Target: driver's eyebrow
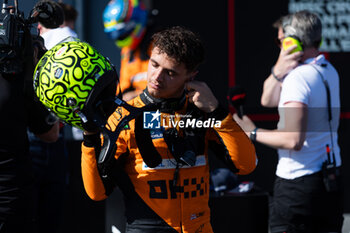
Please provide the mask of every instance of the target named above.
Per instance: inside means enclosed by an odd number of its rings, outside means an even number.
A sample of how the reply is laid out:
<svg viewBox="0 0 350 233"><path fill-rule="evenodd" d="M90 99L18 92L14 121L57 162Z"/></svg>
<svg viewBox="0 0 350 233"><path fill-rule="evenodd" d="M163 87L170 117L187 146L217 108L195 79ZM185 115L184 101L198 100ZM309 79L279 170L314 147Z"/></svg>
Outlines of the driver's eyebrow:
<svg viewBox="0 0 350 233"><path fill-rule="evenodd" d="M163 68L165 71L175 73L173 74L178 74L178 72L172 69L164 68ZM155 65L159 65L159 63L155 60L151 58L150 59L151 62L157 64Z"/></svg>

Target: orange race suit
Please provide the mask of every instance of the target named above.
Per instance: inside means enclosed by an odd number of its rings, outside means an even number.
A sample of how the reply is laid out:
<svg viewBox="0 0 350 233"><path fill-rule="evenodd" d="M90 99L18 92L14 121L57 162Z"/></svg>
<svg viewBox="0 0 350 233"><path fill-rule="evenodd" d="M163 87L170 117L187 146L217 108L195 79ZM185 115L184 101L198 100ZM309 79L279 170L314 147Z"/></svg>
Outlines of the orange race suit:
<svg viewBox="0 0 350 233"><path fill-rule="evenodd" d="M232 115L225 110L219 108L207 116L221 120L221 127L208 128L205 132L204 149L204 154L197 155L195 165L193 166L182 165L178 167L160 130L152 133L153 142L163 161L154 168L148 167L145 163L135 140L135 120L131 120L121 133L117 141L117 150L115 156L116 165L113 170L115 182L102 182L97 166L95 150L92 143L87 140L82 144L82 173L85 189L90 198L94 200L103 200L107 197L114 185L118 185L124 194L127 224L127 232L203 232L208 233L213 232L210 222L210 210L208 205L209 195L209 183L208 146L211 142L221 150L220 155L238 174L248 174L256 168L256 160L255 149L250 140L232 118ZM119 122L129 112L120 106L109 118L108 124L113 131ZM161 118L165 119L173 114L175 121L185 114L189 104L186 97L183 105L177 106L177 110L170 113L161 112ZM146 89L142 94L129 102L131 106L142 107L152 101ZM177 174L175 179L176 169Z"/></svg>
<svg viewBox="0 0 350 233"><path fill-rule="evenodd" d="M124 47L121 51L121 61L120 78L119 82L120 88L122 93L132 90L136 91L141 92L145 89L147 82L146 78L147 76L148 62L148 58L146 54L142 53L141 49L132 50L128 47ZM119 91L119 88L116 90Z"/></svg>

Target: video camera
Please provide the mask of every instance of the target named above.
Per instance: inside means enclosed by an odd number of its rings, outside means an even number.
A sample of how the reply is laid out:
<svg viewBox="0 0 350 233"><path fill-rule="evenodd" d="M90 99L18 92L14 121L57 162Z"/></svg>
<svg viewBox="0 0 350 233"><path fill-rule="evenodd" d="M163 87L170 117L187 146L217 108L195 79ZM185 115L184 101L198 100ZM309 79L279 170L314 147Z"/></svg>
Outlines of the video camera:
<svg viewBox="0 0 350 233"><path fill-rule="evenodd" d="M18 8L18 1L14 0L14 6L8 6L8 0L4 0L2 6L0 14L0 73L15 74L22 72L23 68L25 46L26 36L30 30L32 24L39 22L46 28L58 28L63 22L64 18L64 14L59 4L53 1L44 0L37 3L32 10L28 19L25 19L23 12L20 12Z"/></svg>

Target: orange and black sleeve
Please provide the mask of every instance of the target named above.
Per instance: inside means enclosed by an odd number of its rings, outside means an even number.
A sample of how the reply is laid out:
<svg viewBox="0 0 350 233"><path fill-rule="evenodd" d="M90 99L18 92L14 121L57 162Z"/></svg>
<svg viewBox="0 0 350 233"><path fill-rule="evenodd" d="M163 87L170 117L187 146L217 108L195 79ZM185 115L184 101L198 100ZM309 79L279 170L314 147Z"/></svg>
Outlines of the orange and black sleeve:
<svg viewBox="0 0 350 233"><path fill-rule="evenodd" d="M95 135L95 139L91 140L84 138L84 142L82 144L82 156L81 161L82 175L84 186L86 192L90 198L97 201L106 199L108 195L111 191L106 192L106 190L110 190L112 187L105 187L106 183L103 182L99 173L96 159L98 152L99 148L98 143L100 143L100 140L97 140ZM115 156L116 160L120 154L123 154L123 151L126 151L126 145L124 141L125 132L121 132L121 134L117 142L117 150Z"/></svg>
<svg viewBox="0 0 350 233"><path fill-rule="evenodd" d="M209 132L209 139L217 146L213 148L222 148L219 151L220 155L218 155L231 169L234 172L241 175L249 174L255 169L257 162L254 145L237 123L233 119L231 114L224 110L220 109L215 110L214 113L209 114L209 117L213 117L221 120L221 127L214 127L214 130Z"/></svg>

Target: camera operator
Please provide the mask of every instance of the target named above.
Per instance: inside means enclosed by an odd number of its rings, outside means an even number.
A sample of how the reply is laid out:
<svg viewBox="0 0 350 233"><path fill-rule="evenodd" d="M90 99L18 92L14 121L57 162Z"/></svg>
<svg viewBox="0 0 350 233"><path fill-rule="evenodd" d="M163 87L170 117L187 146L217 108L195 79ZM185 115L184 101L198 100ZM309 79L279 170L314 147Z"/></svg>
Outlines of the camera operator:
<svg viewBox="0 0 350 233"><path fill-rule="evenodd" d="M31 232L32 228L32 181L31 161L28 154L28 147L27 128L42 140L48 142L54 142L58 137L58 124L56 118L52 116L42 104L34 99L34 94L32 86L32 77L35 63L42 54L39 47L35 46L28 28L24 27L23 45L23 49L18 58L18 65L22 68L16 72L8 72L2 71L0 74L0 173L0 233L6 233ZM4 68L9 62L6 56L2 56L0 64ZM13 14L12 11L8 14Z"/></svg>
<svg viewBox="0 0 350 233"><path fill-rule="evenodd" d="M40 35L44 40L46 49L48 50L50 49L59 43L61 43L64 41L69 41L75 39L73 38L78 38L78 34L74 31L75 23L78 13L74 7L68 4L62 3L58 3L59 5L62 9L64 13L65 18L63 23L60 27L52 29L46 27L39 22L37 28Z"/></svg>

